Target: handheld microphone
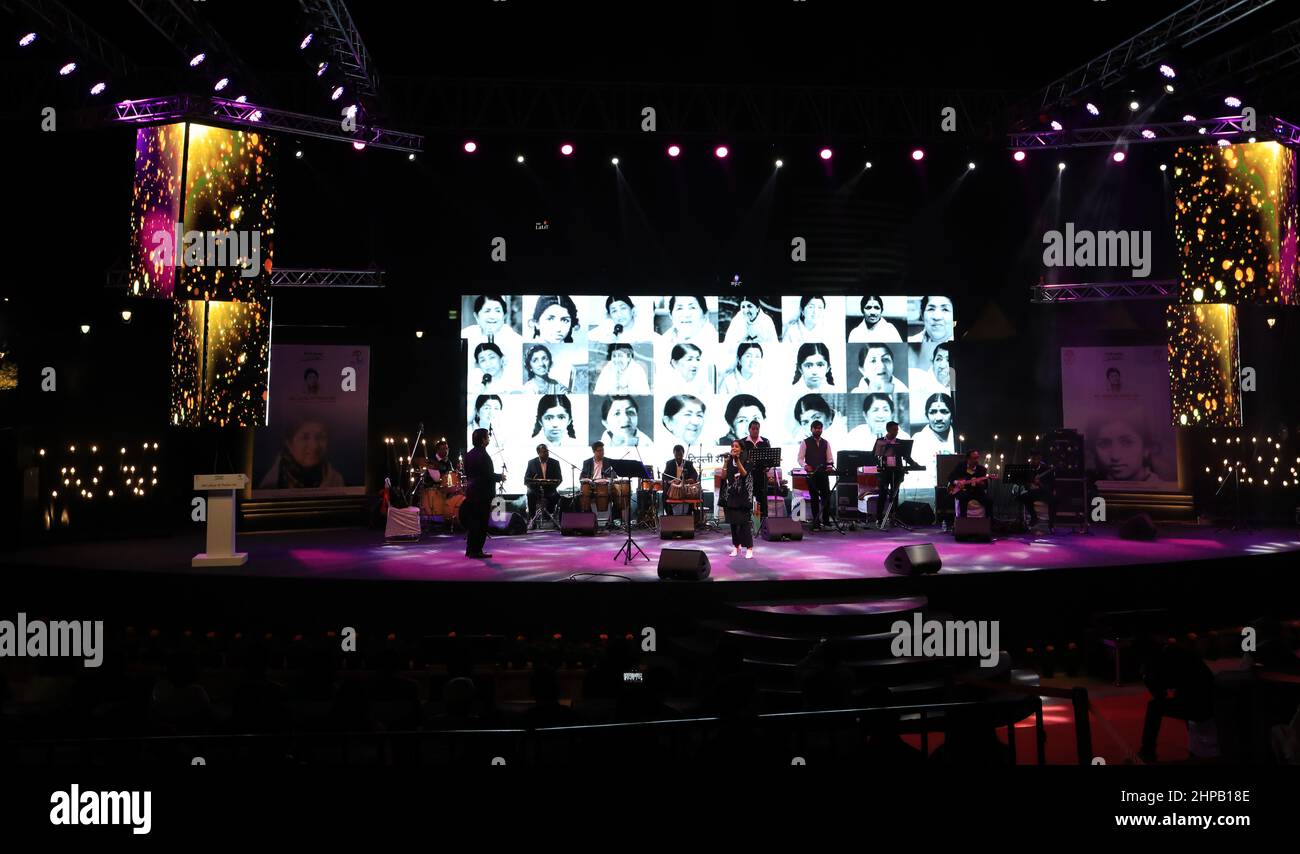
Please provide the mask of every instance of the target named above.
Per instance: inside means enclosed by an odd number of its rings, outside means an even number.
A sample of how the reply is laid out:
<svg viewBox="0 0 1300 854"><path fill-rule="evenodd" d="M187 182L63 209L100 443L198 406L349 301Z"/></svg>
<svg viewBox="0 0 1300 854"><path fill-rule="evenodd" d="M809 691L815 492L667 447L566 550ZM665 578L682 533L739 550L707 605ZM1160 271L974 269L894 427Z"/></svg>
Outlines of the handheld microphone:
<svg viewBox="0 0 1300 854"><path fill-rule="evenodd" d="M491 375L485 373L481 379L482 385L486 386L490 384L492 378Z"/></svg>
<svg viewBox="0 0 1300 854"><path fill-rule="evenodd" d="M617 336L622 334L624 330L624 326L621 324L615 324L613 328L614 335Z"/></svg>

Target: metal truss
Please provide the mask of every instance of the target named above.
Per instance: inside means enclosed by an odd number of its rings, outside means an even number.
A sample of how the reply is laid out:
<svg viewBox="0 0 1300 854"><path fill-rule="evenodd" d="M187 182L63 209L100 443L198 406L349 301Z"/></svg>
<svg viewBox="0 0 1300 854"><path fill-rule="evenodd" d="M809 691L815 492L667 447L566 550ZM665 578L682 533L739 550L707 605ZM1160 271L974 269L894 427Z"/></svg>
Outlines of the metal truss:
<svg viewBox="0 0 1300 854"><path fill-rule="evenodd" d="M1008 135L1008 144L1013 149L1062 149L1200 140L1235 137L1241 142L1250 137L1269 138L1288 145L1300 143L1300 128L1276 117L1256 117L1256 128L1252 130L1245 129L1246 116L1232 116L1191 121L1180 121L1104 127L1085 127L1062 130L1015 132ZM1143 131L1149 131L1152 136L1144 136Z"/></svg>
<svg viewBox="0 0 1300 854"><path fill-rule="evenodd" d="M128 0L129 4L187 59L202 51L212 58L219 58L225 67L233 70L231 76L240 90L257 94L261 92L258 76L242 60L239 55L216 30L195 14L196 4L191 0Z"/></svg>
<svg viewBox="0 0 1300 854"><path fill-rule="evenodd" d="M1176 297L1178 290L1178 280L1164 280L1136 281L1112 283L1038 284L1032 286L1030 302L1034 304L1052 304L1066 302L1093 302L1107 300L1168 300Z"/></svg>
<svg viewBox="0 0 1300 854"><path fill-rule="evenodd" d="M48 27L50 31L58 34L102 66L111 74L122 77L130 76L136 69L135 64L115 46L104 38L64 5L56 0L18 0L19 4Z"/></svg>
<svg viewBox="0 0 1300 854"><path fill-rule="evenodd" d="M341 288L374 289L383 288L385 272L381 270L343 270L323 268L273 268L270 279L270 286L277 288ZM127 290L129 282L129 273L126 269L109 270L106 279L106 288Z"/></svg>
<svg viewBox="0 0 1300 854"><path fill-rule="evenodd" d="M1108 87L1131 71L1152 65L1167 51L1186 48L1272 4L1276 0L1196 0L1106 52L1048 84L1040 90L1037 100L1039 109L1049 108L1091 87Z"/></svg>
<svg viewBox="0 0 1300 854"><path fill-rule="evenodd" d="M415 153L423 150L423 136L371 126L358 122L355 131L343 131L340 117L324 118L220 98L182 94L149 99L123 101L113 105L109 118L111 122L141 125L183 120L203 122L216 125L264 131L278 131L297 135L352 143L361 142L373 147Z"/></svg>
<svg viewBox="0 0 1300 854"><path fill-rule="evenodd" d="M778 137L807 137L825 141L855 137L919 140L940 137L995 139L1005 132L1009 99L1003 91L954 89L922 91L821 86L587 82L522 80L453 80L384 75L385 106L396 115L419 115L430 132L537 134L623 134L640 132L643 108L654 107L658 132L677 136ZM956 133L944 133L939 123L945 106L956 110Z"/></svg>
<svg viewBox="0 0 1300 854"><path fill-rule="evenodd" d="M322 39L331 57L331 67L338 70L346 81L349 89L363 99L378 100L378 80L369 54L343 0L298 0L317 39Z"/></svg>

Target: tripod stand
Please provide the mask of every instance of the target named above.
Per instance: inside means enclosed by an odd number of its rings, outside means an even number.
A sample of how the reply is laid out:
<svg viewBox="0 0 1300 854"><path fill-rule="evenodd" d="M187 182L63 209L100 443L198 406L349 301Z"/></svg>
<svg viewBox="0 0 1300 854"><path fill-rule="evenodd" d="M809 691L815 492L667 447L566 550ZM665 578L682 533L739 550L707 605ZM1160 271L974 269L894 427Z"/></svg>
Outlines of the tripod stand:
<svg viewBox="0 0 1300 854"><path fill-rule="evenodd" d="M614 556L613 559L617 561L620 555L624 555L624 566L628 564L633 557L633 549L649 562L650 559L635 541L632 534L633 528L630 517L631 513L630 500L624 508L624 527L626 531L626 540Z"/></svg>
<svg viewBox="0 0 1300 854"><path fill-rule="evenodd" d="M537 487L540 491L538 497L538 507L530 519L527 528L529 530L539 527L542 520L546 519L550 521L554 528L559 529L560 525L549 509L549 503L548 488L558 486L559 480L547 480L535 479L527 484L530 487ZM558 493L556 497L558 503Z"/></svg>
<svg viewBox="0 0 1300 854"><path fill-rule="evenodd" d="M913 533L914 529L898 519L896 514L897 498L900 490L903 473L903 466L893 466L880 473L881 477L887 476L898 479L888 487L888 499L885 506L882 510L878 527L881 531L897 527Z"/></svg>

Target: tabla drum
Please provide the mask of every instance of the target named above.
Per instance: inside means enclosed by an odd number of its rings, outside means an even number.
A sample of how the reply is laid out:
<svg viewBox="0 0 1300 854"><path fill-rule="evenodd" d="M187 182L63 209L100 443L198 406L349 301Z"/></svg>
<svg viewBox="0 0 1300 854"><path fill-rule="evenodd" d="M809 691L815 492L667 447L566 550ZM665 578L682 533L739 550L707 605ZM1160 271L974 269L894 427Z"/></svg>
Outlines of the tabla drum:
<svg viewBox="0 0 1300 854"><path fill-rule="evenodd" d="M582 512L591 512L593 504L598 512L605 512L609 509L610 493L610 483L606 480L593 481L589 480L584 480L581 485L581 492L579 500L579 505Z"/></svg>
<svg viewBox="0 0 1300 854"><path fill-rule="evenodd" d="M702 484L692 481L683 484L683 496L684 500L693 501L702 501Z"/></svg>

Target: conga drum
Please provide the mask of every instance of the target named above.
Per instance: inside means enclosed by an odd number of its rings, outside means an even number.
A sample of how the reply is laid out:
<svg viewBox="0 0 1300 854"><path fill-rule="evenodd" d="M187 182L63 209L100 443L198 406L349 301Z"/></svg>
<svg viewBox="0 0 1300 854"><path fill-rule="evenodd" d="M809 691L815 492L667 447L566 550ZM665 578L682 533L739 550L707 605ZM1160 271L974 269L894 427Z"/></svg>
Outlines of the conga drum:
<svg viewBox="0 0 1300 854"><path fill-rule="evenodd" d="M630 506L631 484L630 479L624 478L613 480L611 492L613 500L613 506L620 514Z"/></svg>

